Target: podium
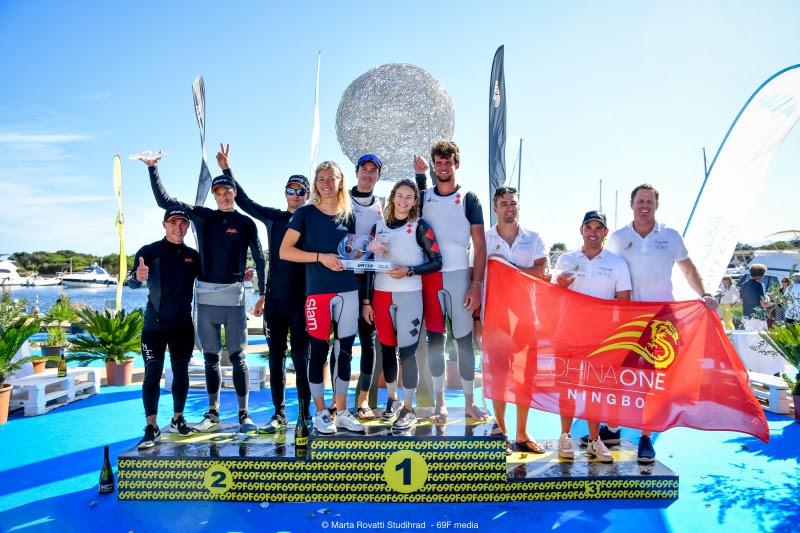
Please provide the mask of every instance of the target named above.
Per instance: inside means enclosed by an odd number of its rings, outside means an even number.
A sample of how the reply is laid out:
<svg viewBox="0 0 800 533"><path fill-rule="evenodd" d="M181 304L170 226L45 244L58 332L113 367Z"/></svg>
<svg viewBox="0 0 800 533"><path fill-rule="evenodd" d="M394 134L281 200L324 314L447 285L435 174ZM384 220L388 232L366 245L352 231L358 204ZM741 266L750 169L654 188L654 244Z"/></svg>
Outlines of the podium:
<svg viewBox="0 0 800 533"><path fill-rule="evenodd" d="M223 424L210 433L195 433L186 437L162 432L162 440L153 448L142 452L134 448L118 456L118 492L120 500L201 500L265 502L480 502L601 499L638 499L673 500L678 498L678 475L662 464L637 465L636 450L628 441L612 449L616 462L607 465L589 459L578 448L573 462L557 458L557 441L540 441L546 448L545 454L517 453L505 457L503 440L490 434L493 423L476 423L463 415L463 410L451 409L447 424L434 424L420 416L424 410L418 409L419 423L410 434L393 434L390 425L375 421L367 422L364 434L340 431L334 436L323 436L312 432L307 457L297 458L292 428L283 433L245 437L236 433L237 425Z"/></svg>

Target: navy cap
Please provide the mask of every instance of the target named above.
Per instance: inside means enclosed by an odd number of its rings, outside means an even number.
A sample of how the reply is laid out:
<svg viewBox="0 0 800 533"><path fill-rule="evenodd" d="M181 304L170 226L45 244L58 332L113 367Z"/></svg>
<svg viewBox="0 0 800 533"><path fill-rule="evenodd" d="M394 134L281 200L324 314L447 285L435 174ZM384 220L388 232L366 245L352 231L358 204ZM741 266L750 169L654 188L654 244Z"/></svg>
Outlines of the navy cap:
<svg viewBox="0 0 800 533"><path fill-rule="evenodd" d="M594 210L585 213L582 224L583 225L587 224L590 221L595 220L601 223L605 227L607 228L607 223L605 214L598 211Z"/></svg>
<svg viewBox="0 0 800 533"><path fill-rule="evenodd" d="M309 181L305 176L301 175L293 175L289 177L289 178L286 184L287 187L292 184L297 184L307 191L309 190Z"/></svg>
<svg viewBox="0 0 800 533"><path fill-rule="evenodd" d="M356 171L363 164L367 162L371 162L377 166L379 173L382 166L382 162L380 158L376 155L372 154L363 154L358 160L356 167Z"/></svg>
<svg viewBox="0 0 800 533"><path fill-rule="evenodd" d="M163 221L166 222L173 218L177 217L186 219L188 222L190 219L188 210L182 207L174 207L166 210L164 216Z"/></svg>
<svg viewBox="0 0 800 533"><path fill-rule="evenodd" d="M223 174L214 178L212 182L211 189L213 191L219 186L227 187L235 190L236 187L232 178L228 176Z"/></svg>

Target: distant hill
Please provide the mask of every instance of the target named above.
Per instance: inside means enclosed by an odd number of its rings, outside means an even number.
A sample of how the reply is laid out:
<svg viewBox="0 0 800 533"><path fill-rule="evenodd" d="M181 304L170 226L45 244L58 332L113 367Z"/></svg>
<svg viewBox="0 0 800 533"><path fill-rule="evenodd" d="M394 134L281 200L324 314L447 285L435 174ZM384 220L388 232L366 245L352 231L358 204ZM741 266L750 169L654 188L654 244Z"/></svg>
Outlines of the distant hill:
<svg viewBox="0 0 800 533"><path fill-rule="evenodd" d="M36 251L32 253L24 252L18 252L10 255L10 259L14 261L24 276L36 271L41 275L51 276L70 269L70 258L72 261L72 270L75 271L88 266L96 262L104 268L112 275L117 275L119 268L119 254L109 254L102 257L70 250L60 250L55 252ZM134 255L129 255L128 260L128 266L133 264Z"/></svg>

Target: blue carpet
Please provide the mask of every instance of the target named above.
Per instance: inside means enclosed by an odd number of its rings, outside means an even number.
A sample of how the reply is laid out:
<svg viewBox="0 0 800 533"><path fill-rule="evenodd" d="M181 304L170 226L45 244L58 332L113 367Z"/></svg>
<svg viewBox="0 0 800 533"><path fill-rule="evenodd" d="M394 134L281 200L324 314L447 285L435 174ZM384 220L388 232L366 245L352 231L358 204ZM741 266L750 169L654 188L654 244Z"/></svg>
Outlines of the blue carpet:
<svg viewBox="0 0 800 533"><path fill-rule="evenodd" d="M772 439L768 445L748 436L727 432L707 432L678 428L655 437L659 459L680 474L680 498L665 508L665 502L631 501L594 501L479 504L365 504L273 503L263 509L259 504L191 502L119 502L115 496L99 496L96 489L104 444L110 446L112 458L138 442L145 420L138 387L104 387L98 395L55 410L43 416L25 418L17 411L0 430L1 467L0 504L0 532L84 531L321 531L333 521L354 523L356 531L381 528L358 527L357 522L384 521L384 529L390 529L387 521L424 520L429 530L443 529L446 522L473 522L483 531L682 531L791 531L800 520L800 506L796 504L800 488L800 426L787 417L767 414ZM560 424L556 415L531 410L529 429L537 438L557 438ZM251 412L259 425L272 415L268 389L251 395ZM206 395L203 391L191 390L185 411L189 422L199 420L206 408ZM222 393L222 417L233 421L236 406L233 393ZM171 409L170 394L161 394L159 423L167 423ZM297 407L293 389L288 391L287 402L290 418L295 418ZM577 422L572 434L575 438L585 433L585 423ZM623 437L636 441L638 433L623 429ZM449 394L452 406L460 403L460 393ZM509 406L508 420L514 420L514 408Z"/></svg>

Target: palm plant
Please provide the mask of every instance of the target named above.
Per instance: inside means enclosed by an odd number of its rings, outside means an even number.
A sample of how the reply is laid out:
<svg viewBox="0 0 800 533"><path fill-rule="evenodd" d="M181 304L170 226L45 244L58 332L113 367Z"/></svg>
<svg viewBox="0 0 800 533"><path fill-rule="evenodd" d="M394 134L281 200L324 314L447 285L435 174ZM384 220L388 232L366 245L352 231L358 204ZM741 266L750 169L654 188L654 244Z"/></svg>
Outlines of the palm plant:
<svg viewBox="0 0 800 533"><path fill-rule="evenodd" d="M784 374L784 378L792 387L792 394L796 396L800 396L800 323L792 323L779 326L774 326L766 331L758 332L765 342L791 365L796 369L798 374L794 381Z"/></svg>
<svg viewBox="0 0 800 533"><path fill-rule="evenodd" d="M67 338L65 332L59 327L51 327L46 329L48 334L43 343L44 345L51 346L56 346L61 347L66 345L66 340Z"/></svg>
<svg viewBox="0 0 800 533"><path fill-rule="evenodd" d="M64 322L73 323L79 314L77 312L66 295L62 295L45 314L44 319L45 324L50 324L55 323L59 325Z"/></svg>
<svg viewBox="0 0 800 533"><path fill-rule="evenodd" d="M112 361L121 363L129 359L128 353L141 353L141 334L144 317L140 309L127 313L123 310L114 313L109 310L99 311L92 309L84 309L77 312L79 317L85 325L85 334L78 335L69 348L70 355L66 358L70 361L77 361L82 366L86 366L91 362L97 360Z"/></svg>
<svg viewBox="0 0 800 533"><path fill-rule="evenodd" d="M19 370L26 364L35 358L30 356L13 361L14 357L28 338L39 330L40 326L39 321L35 318L24 315L20 315L14 321L9 324L0 336L0 385L3 385L6 378L12 375Z"/></svg>
<svg viewBox="0 0 800 533"><path fill-rule="evenodd" d="M12 299L8 291L3 291L0 297L0 335L16 321L25 312L27 303L23 300L17 299Z"/></svg>

